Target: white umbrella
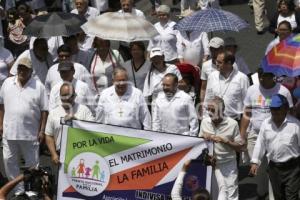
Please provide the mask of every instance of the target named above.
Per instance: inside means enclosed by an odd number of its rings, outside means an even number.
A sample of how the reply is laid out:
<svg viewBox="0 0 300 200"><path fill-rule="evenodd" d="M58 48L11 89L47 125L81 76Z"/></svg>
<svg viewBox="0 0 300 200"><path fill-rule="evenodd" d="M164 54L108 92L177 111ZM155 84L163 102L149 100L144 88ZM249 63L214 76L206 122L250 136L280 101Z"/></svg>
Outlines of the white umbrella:
<svg viewBox="0 0 300 200"><path fill-rule="evenodd" d="M128 13L108 12L91 19L80 27L86 32L84 33L104 39L111 40L115 40L128 42L137 41L149 40L158 34L158 33L154 26L149 22L141 17L138 17Z"/></svg>

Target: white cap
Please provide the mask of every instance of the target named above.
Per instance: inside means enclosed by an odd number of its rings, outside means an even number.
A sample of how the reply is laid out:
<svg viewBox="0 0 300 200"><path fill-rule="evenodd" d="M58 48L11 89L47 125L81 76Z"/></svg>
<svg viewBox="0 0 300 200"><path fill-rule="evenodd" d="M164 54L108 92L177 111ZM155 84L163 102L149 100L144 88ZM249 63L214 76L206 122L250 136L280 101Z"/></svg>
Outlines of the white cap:
<svg viewBox="0 0 300 200"><path fill-rule="evenodd" d="M170 8L168 5L160 5L157 9L156 11L158 12L165 13L169 14L171 9Z"/></svg>
<svg viewBox="0 0 300 200"><path fill-rule="evenodd" d="M223 39L218 37L215 37L211 39L208 45L209 45L209 47L215 48L219 48L223 46L224 46L224 40Z"/></svg>
<svg viewBox="0 0 300 200"><path fill-rule="evenodd" d="M162 48L157 47L152 49L151 48L150 55L150 59L156 56L163 56L164 55L161 49Z"/></svg>

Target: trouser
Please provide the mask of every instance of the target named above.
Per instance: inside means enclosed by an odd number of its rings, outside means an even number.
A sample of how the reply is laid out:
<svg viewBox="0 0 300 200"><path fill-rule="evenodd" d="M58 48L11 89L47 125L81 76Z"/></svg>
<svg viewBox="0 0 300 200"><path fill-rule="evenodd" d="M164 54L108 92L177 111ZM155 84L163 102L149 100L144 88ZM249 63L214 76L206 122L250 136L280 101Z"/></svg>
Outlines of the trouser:
<svg viewBox="0 0 300 200"><path fill-rule="evenodd" d="M264 156L261 161L261 164L259 168L258 169L257 175L254 177L253 176L254 181L257 186L257 195L259 196L263 196L267 193L269 193L269 200L274 200L272 188L270 183L269 182L269 178L267 174L267 168L268 162L266 156ZM250 131L248 134L247 142L248 142L247 148L248 152L246 152L250 158L251 159L255 145L257 138L257 133L253 131Z"/></svg>
<svg viewBox="0 0 300 200"><path fill-rule="evenodd" d="M39 143L36 141L13 140L7 140L3 138L3 158L6 176L11 180L17 177L20 173L20 165L19 167L20 156L22 155L25 161L25 167L33 167L38 166L39 160ZM24 188L23 183L19 183L15 188L15 192L19 193L24 191Z"/></svg>
<svg viewBox="0 0 300 200"><path fill-rule="evenodd" d="M238 194L238 173L236 159L233 159L232 161L224 163L217 163L214 171L216 178L218 186L219 191L218 200L237 200L239 199Z"/></svg>
<svg viewBox="0 0 300 200"><path fill-rule="evenodd" d="M268 171L271 183L274 190L274 194L275 200L299 200L298 195L298 194L300 190L300 160L299 158L297 159L291 159L291 160L284 163L275 163L271 161L270 162L268 166Z"/></svg>
<svg viewBox="0 0 300 200"><path fill-rule="evenodd" d="M254 16L255 26L257 31L263 31L264 27L264 18L265 4L265 0L253 0L253 6Z"/></svg>

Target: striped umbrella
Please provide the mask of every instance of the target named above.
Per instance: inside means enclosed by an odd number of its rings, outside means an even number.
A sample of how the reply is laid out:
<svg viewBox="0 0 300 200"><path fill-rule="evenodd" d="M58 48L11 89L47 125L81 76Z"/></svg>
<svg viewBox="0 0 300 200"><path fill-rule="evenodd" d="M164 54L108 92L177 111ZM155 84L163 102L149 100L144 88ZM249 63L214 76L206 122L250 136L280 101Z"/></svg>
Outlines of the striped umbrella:
<svg viewBox="0 0 300 200"><path fill-rule="evenodd" d="M103 39L129 42L136 41L150 40L153 37L158 34L154 26L149 22L143 18L135 16L129 13L109 12L96 17L91 19L87 22L81 26L85 33L91 35L96 36Z"/></svg>
<svg viewBox="0 0 300 200"><path fill-rule="evenodd" d="M289 37L282 41L270 50L268 54L264 57L261 63L262 67L265 72L271 72L277 76L282 76L284 75L290 77L295 77L300 75L300 34L296 34L298 35L293 35Z"/></svg>
<svg viewBox="0 0 300 200"><path fill-rule="evenodd" d="M219 9L209 8L208 9L202 10L195 12L189 16L186 17L181 20L175 25L175 29L176 29L180 31L195 31L203 32L226 31L236 31L236 32L249 26L249 24L238 16L230 12Z"/></svg>

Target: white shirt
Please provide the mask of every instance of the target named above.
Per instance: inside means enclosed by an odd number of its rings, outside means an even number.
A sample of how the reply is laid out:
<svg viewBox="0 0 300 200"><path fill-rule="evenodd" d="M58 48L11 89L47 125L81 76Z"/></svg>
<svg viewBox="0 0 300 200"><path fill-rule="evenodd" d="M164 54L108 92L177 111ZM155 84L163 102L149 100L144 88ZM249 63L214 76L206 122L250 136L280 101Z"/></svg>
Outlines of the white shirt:
<svg viewBox="0 0 300 200"><path fill-rule="evenodd" d="M195 65L198 65L198 63L202 62L203 56L205 55L209 55L209 49L208 44L209 42L207 33L205 32L192 31L189 37L188 37L186 32L178 32L177 37L177 42L176 47L177 45L178 58L183 59Z"/></svg>
<svg viewBox="0 0 300 200"><path fill-rule="evenodd" d="M207 117L202 120L199 135L199 137L203 137L205 133L214 135L219 136L227 140L233 141L237 143L241 141L238 122L228 117L225 117L221 123L216 127L213 123L210 117ZM232 149L229 145L221 143L214 143L214 154L216 157L218 163L222 163L229 162L236 158L236 153L234 149Z"/></svg>
<svg viewBox="0 0 300 200"><path fill-rule="evenodd" d="M142 11L135 8L132 8L132 10L131 14L136 16L141 17L145 19L146 19L146 18L143 12ZM117 12L121 13L125 13L124 12L122 9Z"/></svg>
<svg viewBox="0 0 300 200"><path fill-rule="evenodd" d="M48 111L48 99L46 94L44 85L40 81L36 79L32 78L22 87L17 80L17 76L6 78L3 84L0 93L0 104L4 104L5 114L4 112L3 129L3 138L10 140L18 140L37 141L38 132L39 132L40 125L41 111Z"/></svg>
<svg viewBox="0 0 300 200"><path fill-rule="evenodd" d="M100 94L102 90L112 85L112 77L113 69L119 65L120 64L124 62L122 57L118 50L110 50L104 61L102 61L102 60L98 54L93 50L91 50L92 53L89 54L90 58L89 58L91 65L90 63L89 69L92 76L94 87L97 87L99 93L100 91Z"/></svg>
<svg viewBox="0 0 300 200"><path fill-rule="evenodd" d="M151 130L151 117L147 106L141 91L138 89L129 85L128 86L127 90L124 95L120 97L116 94L115 90L115 86L112 86L104 90L100 96L100 97L96 111L97 117L96 116L97 121L101 123L114 125L133 128L142 129L142 125L145 130Z"/></svg>
<svg viewBox="0 0 300 200"><path fill-rule="evenodd" d="M53 64L53 59L51 55L52 54L48 54L47 59L46 61L41 61L38 59L37 58L34 53L33 50L25 50L17 59L13 65L10 71L10 74L15 75L17 74L17 70L19 61L21 58L26 57L30 59L32 63L33 73L33 77L37 78L43 83L45 83L46 78L48 70Z"/></svg>
<svg viewBox="0 0 300 200"><path fill-rule="evenodd" d="M288 21L291 25L293 31L296 27L297 29L297 24L295 16L295 13L291 14L290 16L284 17L280 14L279 15L277 21L277 28L279 24L283 21Z"/></svg>
<svg viewBox="0 0 300 200"><path fill-rule="evenodd" d="M150 52L152 48L156 47L160 47L162 50L164 54L165 61L171 61L178 58L176 43L177 43L177 38L176 36L178 31L173 29L176 23L173 21L168 21L168 23L163 26L162 26L160 22L154 24L154 26L158 32L160 34L156 36L151 40L150 41L147 50Z"/></svg>
<svg viewBox="0 0 300 200"><path fill-rule="evenodd" d="M64 44L62 37L63 36L57 36L55 37L51 37L47 39L48 48L48 52L52 55L53 60L56 60L57 58L57 51L58 47L59 47ZM30 45L29 43L30 49L33 49L33 44L36 38L37 37L31 37L30 40Z"/></svg>
<svg viewBox="0 0 300 200"><path fill-rule="evenodd" d="M1 87L5 79L8 77L9 73L8 68L8 64L12 63L14 60L13 56L9 50L3 47L1 47L0 50L0 87Z"/></svg>
<svg viewBox="0 0 300 200"><path fill-rule="evenodd" d="M92 7L88 7L86 13L85 12L84 17L88 20L96 17L100 14L98 10L96 8ZM74 9L70 12L78 15L78 10L76 9Z"/></svg>
<svg viewBox="0 0 300 200"><path fill-rule="evenodd" d="M280 40L278 36L276 38L271 41L268 45L266 49L265 54L266 56L270 51L270 50L278 44L280 43Z"/></svg>
<svg viewBox="0 0 300 200"><path fill-rule="evenodd" d="M57 63L50 67L50 68L48 71L46 78L45 85L47 93L48 94L50 94L51 89L58 83L62 80L59 73L58 68L59 63ZM75 71L74 78L77 78L75 79L80 80L88 84L91 89L93 89L93 85L91 81L91 76L87 69L82 65L78 63L74 63L74 67Z"/></svg>
<svg viewBox="0 0 300 200"><path fill-rule="evenodd" d="M72 84L75 90L76 95L75 102L79 104L85 105L89 105L94 104L90 101L93 100L95 98L90 89L87 83L81 81L76 79L72 79ZM60 89L63 83L63 81L61 81L55 85L54 86L51 90L49 100L49 110L52 110L58 106L62 104L60 96Z"/></svg>
<svg viewBox="0 0 300 200"><path fill-rule="evenodd" d="M108 0L91 0L91 3L93 7L97 8L100 12L108 10L109 6L108 8Z"/></svg>
<svg viewBox="0 0 300 200"><path fill-rule="evenodd" d="M179 81L180 80L182 79L181 73L175 65L167 64L166 65L167 67L165 71L164 72L160 72L155 69L152 66L152 71L151 68L149 72L148 72L144 83L143 94L145 97L152 96L152 94L155 98L159 92L162 91L162 80L165 74L170 73L177 75ZM149 79L150 77L150 81Z"/></svg>
<svg viewBox="0 0 300 200"><path fill-rule="evenodd" d="M60 122L61 122L61 118L66 116L68 114L73 114L76 119L81 120L90 121L94 121L94 118L91 112L88 107L75 103L72 108L72 109L71 113L67 113L62 106L57 106L54 110L50 110L47 120L45 132L46 135L53 136L55 140L56 147L56 151L60 149L61 138L62 126Z"/></svg>
<svg viewBox="0 0 300 200"><path fill-rule="evenodd" d="M137 72L134 67L132 65L132 60L127 60L122 66L127 70L128 76L129 81L131 81L133 85L134 86L142 91L144 87L145 77L146 79L147 74L149 71L151 67L151 63L149 60L145 60L145 61L141 67L140 67Z"/></svg>
<svg viewBox="0 0 300 200"><path fill-rule="evenodd" d="M290 107L293 107L293 103L291 95L287 88L278 83L271 89L266 89L261 86L260 84L256 84L249 87L246 94L244 101L244 106L247 107L251 107L251 116L252 116L250 120L251 125L250 128L258 134L262 123L265 119L270 117L271 115L269 106L270 106L272 96L276 94L280 94L286 97L289 103Z"/></svg>
<svg viewBox="0 0 300 200"><path fill-rule="evenodd" d="M96 37L89 35L88 37L87 34L82 42L79 42L78 40L78 46L81 50L86 51L87 51L92 48L94 39Z"/></svg>
<svg viewBox="0 0 300 200"><path fill-rule="evenodd" d="M300 156L300 122L295 118L287 114L287 117L279 128L275 125L271 118L268 118L263 121L260 132L259 132L254 149L251 162L253 163L260 164L263 156L266 153L268 160L275 162L285 162L293 158L296 158Z"/></svg>
<svg viewBox="0 0 300 200"><path fill-rule="evenodd" d="M188 94L181 90L177 90L174 96L170 99L168 99L163 91L159 93L152 106L152 118L153 116L152 127L153 131L165 132L193 136L198 136L199 126L196 110L194 106L194 103L192 99Z"/></svg>
<svg viewBox="0 0 300 200"><path fill-rule="evenodd" d="M225 106L225 112L224 110L225 115L234 118L234 119L239 117L239 115L243 113L244 106L243 101L246 95L247 90L249 85L248 77L244 74L235 69L231 73L227 79L221 75L219 71L212 72L208 78L205 98L204 101L206 105L209 100L216 96L223 98Z"/></svg>
<svg viewBox="0 0 300 200"><path fill-rule="evenodd" d="M212 61L212 59L211 59L209 60L208 60L202 64L201 76L201 80L207 80L209 75L213 72L216 71L217 71L217 67Z"/></svg>

